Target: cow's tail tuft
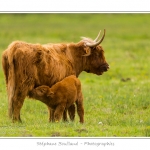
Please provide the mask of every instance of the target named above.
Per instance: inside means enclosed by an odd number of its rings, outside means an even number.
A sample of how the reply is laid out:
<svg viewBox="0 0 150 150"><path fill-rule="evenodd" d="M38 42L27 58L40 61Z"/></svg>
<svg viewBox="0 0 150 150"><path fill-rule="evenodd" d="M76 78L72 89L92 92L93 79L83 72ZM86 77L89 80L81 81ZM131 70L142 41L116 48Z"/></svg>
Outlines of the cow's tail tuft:
<svg viewBox="0 0 150 150"><path fill-rule="evenodd" d="M13 98L15 90L15 77L14 64L13 60L15 47L13 46L15 45L10 45L10 47L8 49L3 52L2 59L2 65L5 77L6 84L7 88L8 100L8 114L10 118L12 118L13 110Z"/></svg>

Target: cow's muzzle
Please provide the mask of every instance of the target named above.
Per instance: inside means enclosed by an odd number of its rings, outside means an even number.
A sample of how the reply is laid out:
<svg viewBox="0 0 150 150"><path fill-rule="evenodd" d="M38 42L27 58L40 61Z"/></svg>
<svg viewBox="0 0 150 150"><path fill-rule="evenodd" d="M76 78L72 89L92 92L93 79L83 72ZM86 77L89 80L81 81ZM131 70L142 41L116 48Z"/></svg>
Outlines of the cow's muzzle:
<svg viewBox="0 0 150 150"><path fill-rule="evenodd" d="M101 65L100 68L101 72L105 72L108 71L109 67L110 66L106 63L105 63Z"/></svg>

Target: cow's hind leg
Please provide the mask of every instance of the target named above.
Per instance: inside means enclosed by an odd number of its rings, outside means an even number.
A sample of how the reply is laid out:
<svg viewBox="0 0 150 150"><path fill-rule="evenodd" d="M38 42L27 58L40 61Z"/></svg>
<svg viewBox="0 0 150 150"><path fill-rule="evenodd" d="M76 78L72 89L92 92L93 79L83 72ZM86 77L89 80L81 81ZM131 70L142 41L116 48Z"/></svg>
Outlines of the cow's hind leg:
<svg viewBox="0 0 150 150"><path fill-rule="evenodd" d="M27 94L27 91L25 92L26 91L20 92L21 91L16 89L14 95L11 100L11 102L12 103L8 104L12 106L9 106L9 108L11 112L8 113L13 115L11 115L13 122L19 121L20 123L21 121L20 112L24 102L24 100Z"/></svg>
<svg viewBox="0 0 150 150"><path fill-rule="evenodd" d="M17 121L22 122L20 117L20 113L24 100L25 99L16 99L18 100L13 100L13 102L12 106L13 104L12 109L13 107L12 112L12 118L13 122Z"/></svg>

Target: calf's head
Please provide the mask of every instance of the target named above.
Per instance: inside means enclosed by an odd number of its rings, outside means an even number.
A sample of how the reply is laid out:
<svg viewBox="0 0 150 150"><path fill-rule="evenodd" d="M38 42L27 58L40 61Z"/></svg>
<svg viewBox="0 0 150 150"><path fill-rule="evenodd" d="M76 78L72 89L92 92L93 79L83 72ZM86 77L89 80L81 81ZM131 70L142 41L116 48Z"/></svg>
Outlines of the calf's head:
<svg viewBox="0 0 150 150"><path fill-rule="evenodd" d="M99 39L100 33L99 31L99 33L95 40L93 40L89 38L82 37L83 47L85 54L81 55L86 58L82 58L85 59L85 70L83 70L89 73L93 73L98 75L102 75L104 71L105 72L108 71L109 67L108 63L107 63L104 55L104 51L102 47L101 45L100 47L100 44L103 40L105 36L105 31L104 29L104 33L101 39Z"/></svg>
<svg viewBox="0 0 150 150"><path fill-rule="evenodd" d="M51 92L51 90L48 86L44 85L37 87L31 91L30 90L29 96L33 98L38 99L40 100L49 98L50 94L54 94Z"/></svg>

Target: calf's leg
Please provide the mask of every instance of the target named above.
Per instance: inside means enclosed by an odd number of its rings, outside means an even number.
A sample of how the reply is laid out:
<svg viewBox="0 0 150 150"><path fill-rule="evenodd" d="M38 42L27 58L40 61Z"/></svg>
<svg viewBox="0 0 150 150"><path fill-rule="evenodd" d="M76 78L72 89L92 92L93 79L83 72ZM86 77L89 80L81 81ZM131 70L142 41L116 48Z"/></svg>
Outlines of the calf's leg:
<svg viewBox="0 0 150 150"><path fill-rule="evenodd" d="M48 106L49 118L49 122L54 122L54 114L55 110Z"/></svg>
<svg viewBox="0 0 150 150"><path fill-rule="evenodd" d="M67 109L65 109L63 113L63 121L68 121L67 116Z"/></svg>
<svg viewBox="0 0 150 150"><path fill-rule="evenodd" d="M57 106L54 113L54 118L55 122L59 122L63 115L65 108L65 104L61 104Z"/></svg>
<svg viewBox="0 0 150 150"><path fill-rule="evenodd" d="M83 98L82 93L79 93L78 100L76 102L77 108L77 112L79 116L80 120L80 123L84 123L84 111L83 102Z"/></svg>
<svg viewBox="0 0 150 150"><path fill-rule="evenodd" d="M74 121L75 115L75 104L72 104L68 109L68 113L71 120L72 121Z"/></svg>

